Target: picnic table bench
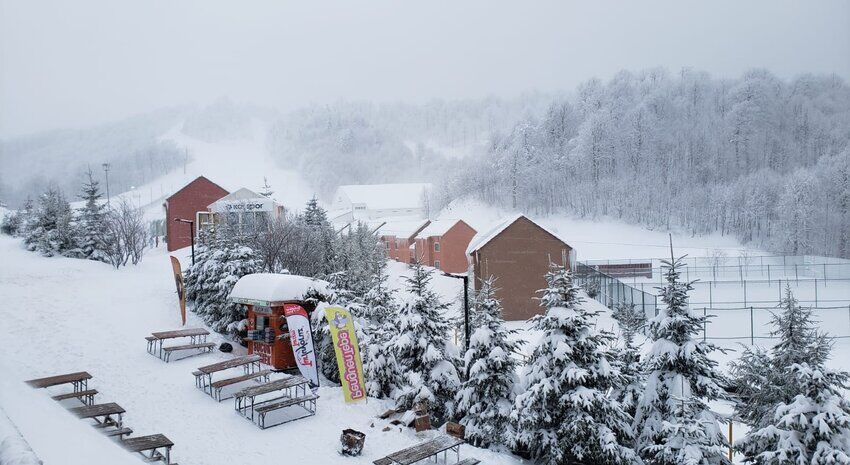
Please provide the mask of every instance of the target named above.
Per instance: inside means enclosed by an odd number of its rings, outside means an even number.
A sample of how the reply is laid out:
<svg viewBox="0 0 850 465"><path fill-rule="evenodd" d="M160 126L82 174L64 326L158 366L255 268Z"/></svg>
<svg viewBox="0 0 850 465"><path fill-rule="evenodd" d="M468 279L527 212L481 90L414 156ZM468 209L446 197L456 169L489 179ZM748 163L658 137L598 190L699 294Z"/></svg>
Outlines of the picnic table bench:
<svg viewBox="0 0 850 465"><path fill-rule="evenodd" d="M147 462L160 461L167 465L171 465L170 456L170 451L174 444L165 436L161 434L156 434L152 435L124 439L122 446L130 452L139 453Z"/></svg>
<svg viewBox="0 0 850 465"><path fill-rule="evenodd" d="M246 418L257 424L262 429L314 415L316 410L316 401L318 397L311 393L308 394L307 389L309 383L307 379L301 376L290 376L243 389L234 394L234 399L235 410ZM266 423L266 416L271 412L295 406L301 407L305 413L295 417L291 417L283 421L268 425ZM276 393L275 397L257 403L257 398L271 393Z"/></svg>
<svg viewBox="0 0 850 465"><path fill-rule="evenodd" d="M196 349L198 354L209 352L215 347L214 343L205 341L209 333L206 329L200 328L188 328L177 330L155 332L145 338L147 342L147 350L149 354L156 356L165 362L169 362L173 352L187 350ZM191 338L189 344L183 344L163 347L163 341L185 337Z"/></svg>
<svg viewBox="0 0 850 465"><path fill-rule="evenodd" d="M221 392L223 388L240 382L257 379L263 379L268 381L271 370L261 370L260 362L261 358L258 354L244 356L238 357L206 366L200 367L194 372L196 387L200 388L206 393L218 401L224 400L221 396ZM244 375L229 378L213 382L211 376L215 373L239 367L243 367Z"/></svg>
<svg viewBox="0 0 850 465"><path fill-rule="evenodd" d="M88 419L92 419L96 422L95 427L102 428L113 426L120 429L122 426L122 414L126 412L122 407L115 403L106 403L102 404L86 405L79 407L71 408L70 411L79 418ZM112 417L117 415L117 420Z"/></svg>
<svg viewBox="0 0 850 465"><path fill-rule="evenodd" d="M87 389L87 381L92 378L92 375L84 371L82 372L77 372L29 380L25 382L33 388L46 388L64 384L73 384L74 392L82 391Z"/></svg>
<svg viewBox="0 0 850 465"><path fill-rule="evenodd" d="M447 463L447 455L449 451L454 451L457 455L457 461L460 462L460 456L459 454L460 446L466 442L461 439L444 435L390 454L383 458L374 461L373 464L378 465L408 465L437 456L443 452Z"/></svg>

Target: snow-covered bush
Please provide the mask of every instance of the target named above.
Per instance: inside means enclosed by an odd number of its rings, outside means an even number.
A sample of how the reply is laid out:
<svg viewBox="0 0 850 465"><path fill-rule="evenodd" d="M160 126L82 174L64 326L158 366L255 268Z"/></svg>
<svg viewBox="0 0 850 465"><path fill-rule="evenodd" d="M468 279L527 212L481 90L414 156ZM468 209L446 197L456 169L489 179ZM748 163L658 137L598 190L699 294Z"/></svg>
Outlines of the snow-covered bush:
<svg viewBox="0 0 850 465"><path fill-rule="evenodd" d="M361 342L361 351L363 355L364 373L368 395L376 398L392 397L401 383L402 376L396 361L394 348L390 343L397 332L398 305L393 291L387 285L388 278L384 268L375 278L372 288L367 293L364 299L363 316L367 323L364 341Z"/></svg>
<svg viewBox="0 0 850 465"><path fill-rule="evenodd" d="M514 338L516 331L507 329L502 318L502 305L495 295L494 278L489 278L483 282L476 298L476 324L470 340L470 346L463 358L464 381L456 397L456 416L465 428L466 440L475 446L484 447L494 444L505 444L511 409L515 398L515 388L518 381L517 376L518 360L514 357L521 343Z"/></svg>
<svg viewBox="0 0 850 465"><path fill-rule="evenodd" d="M634 417L639 399L644 390L645 380L640 358L640 348L635 342L635 338L644 325L646 319L643 311L636 310L634 304L621 303L616 305L612 313L620 328L621 344L614 349L617 366L620 372L620 379L612 392L613 397L618 400L630 417Z"/></svg>
<svg viewBox="0 0 850 465"><path fill-rule="evenodd" d="M664 261L666 285L660 289L661 300L666 304L650 322L650 331L653 342L644 364L647 375L646 386L638 405L634 425L637 451L646 463L663 465L694 464L727 464L728 443L721 431L717 419L707 403L726 397L721 384L725 381L717 370L717 362L708 356L716 348L696 337L702 330L705 317L694 315L687 306L688 293L692 288L692 283L680 281L680 269L683 265L682 258L670 261Z"/></svg>
<svg viewBox="0 0 850 465"><path fill-rule="evenodd" d="M28 250L38 252L45 257L60 255L71 257L80 257L80 251L77 241L77 232L74 225L70 205L61 191L51 187L46 190L39 198L32 215L32 219L25 232L24 241Z"/></svg>
<svg viewBox="0 0 850 465"><path fill-rule="evenodd" d="M110 246L107 234L106 221L108 213L105 205L101 202L102 196L98 183L94 178L90 169L87 173L87 179L82 185L80 197L85 201L85 205L77 211L78 239L81 254L81 258L98 261L108 262Z"/></svg>
<svg viewBox="0 0 850 465"><path fill-rule="evenodd" d="M628 445L632 437L628 416L617 401L607 395L619 376L605 347L613 338L611 334L594 330L594 321L598 313L585 307L568 269L553 264L546 276L547 285L540 303L546 310L545 314L534 316L530 321L534 330L542 332L542 336L529 360L525 375L525 390L516 397L511 417L514 427L512 442L515 447L525 449L541 463L556 465L570 463L627 464L635 462L636 454Z"/></svg>
<svg viewBox="0 0 850 465"><path fill-rule="evenodd" d="M144 215L141 209L133 205L125 198L114 200L115 205L106 212L103 223L105 233L103 242L106 246L105 253L108 262L116 268L132 263L134 265L138 264L142 258L147 245L148 229L144 221Z"/></svg>
<svg viewBox="0 0 850 465"><path fill-rule="evenodd" d="M399 367L404 375L404 385L396 399L399 408L408 409L422 403L426 404L436 424L440 424L451 417L454 411L454 399L460 384L460 379L448 338L450 327L444 316L446 305L440 302L438 297L429 287L433 273L417 262L410 265L412 276L405 278L406 288L398 314L398 324L397 333L390 342L395 350Z"/></svg>

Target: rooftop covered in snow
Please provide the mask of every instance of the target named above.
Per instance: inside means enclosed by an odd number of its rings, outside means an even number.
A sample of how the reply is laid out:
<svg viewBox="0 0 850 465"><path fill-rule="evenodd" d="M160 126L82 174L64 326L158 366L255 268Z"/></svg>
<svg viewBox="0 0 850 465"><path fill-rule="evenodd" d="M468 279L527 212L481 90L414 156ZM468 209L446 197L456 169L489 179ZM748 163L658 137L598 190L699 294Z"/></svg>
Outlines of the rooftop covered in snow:
<svg viewBox="0 0 850 465"><path fill-rule="evenodd" d="M515 214L496 223L491 229L477 234L473 238L466 250L466 255L471 255L489 242L518 220L523 217L547 233L566 244L566 242L557 234L539 223L534 221L522 214Z"/></svg>
<svg viewBox="0 0 850 465"><path fill-rule="evenodd" d="M228 298L233 301L245 304L269 306L275 303L294 301L301 301L313 291L325 295L329 294L328 283L324 281L297 275L266 273L257 273L243 276L235 285Z"/></svg>
<svg viewBox="0 0 850 465"><path fill-rule="evenodd" d="M334 204L338 207L342 204L347 202L353 205L362 204L373 210L401 209L410 208L420 208L423 204L424 195L433 186L428 183L406 183L402 184L381 184L359 185L347 185L339 186L334 197Z"/></svg>

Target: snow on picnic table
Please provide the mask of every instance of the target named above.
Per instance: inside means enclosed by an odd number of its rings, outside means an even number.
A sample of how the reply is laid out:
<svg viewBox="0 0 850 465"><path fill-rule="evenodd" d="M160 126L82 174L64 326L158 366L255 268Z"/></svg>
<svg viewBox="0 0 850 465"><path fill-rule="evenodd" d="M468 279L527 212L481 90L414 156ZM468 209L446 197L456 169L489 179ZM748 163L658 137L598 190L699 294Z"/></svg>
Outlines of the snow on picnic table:
<svg viewBox="0 0 850 465"><path fill-rule="evenodd" d="M124 423L134 430L134 436L163 433L175 443L172 458L183 465L219 465L280 461L309 464L370 464L376 459L435 436L437 432L416 433L411 429L381 431L389 422L374 417L389 407L385 402L371 399L366 403L345 405L340 388L320 387L317 415L263 431L234 412L232 399L217 403L195 387L192 373L197 367L233 357L219 352L166 363L146 353L144 337L152 332L180 328L180 320L169 259L163 248L150 251L139 266L115 270L106 264L65 258L44 258L23 249L19 240L0 235L0 293L3 297L0 315L3 350L0 354L0 407L19 421L30 408L40 411L44 422L58 416L56 428L37 429L29 422L21 431L40 458L57 457L49 444L63 444L68 455L79 452L88 464L114 465L122 462L111 460L116 449L112 441L93 432L88 421L76 419L61 409L41 409L49 400L48 395L62 389L32 390L22 385L23 380L77 371L87 371L93 375L88 387L99 390L96 402L115 402L125 408ZM367 434L363 455L353 458L340 456L337 451L342 429L353 428ZM512 456L463 445L460 457L475 457L489 464L512 464L521 462ZM73 444L61 439L81 432L85 435L83 443ZM190 312L187 327L203 326ZM128 453L117 451L131 463L141 463ZM45 463L63 465L71 461L51 460ZM212 342L223 342L221 337L212 333ZM40 402L30 402L21 392L32 396Z"/></svg>

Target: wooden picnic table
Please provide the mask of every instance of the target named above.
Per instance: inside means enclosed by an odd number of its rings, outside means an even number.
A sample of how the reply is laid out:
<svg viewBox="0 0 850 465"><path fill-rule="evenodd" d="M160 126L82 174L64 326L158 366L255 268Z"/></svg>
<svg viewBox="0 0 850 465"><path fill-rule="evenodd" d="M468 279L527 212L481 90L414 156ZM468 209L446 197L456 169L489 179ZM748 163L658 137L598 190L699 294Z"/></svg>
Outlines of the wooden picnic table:
<svg viewBox="0 0 850 465"><path fill-rule="evenodd" d="M222 388L241 382L260 378L268 380L270 370L261 370L260 362L262 358L258 355L254 354L252 355L242 356L198 368L193 374L195 377L195 382L196 386L215 399L219 401L223 400L221 396ZM213 382L211 374L238 367L243 367L245 375Z"/></svg>
<svg viewBox="0 0 850 465"><path fill-rule="evenodd" d="M147 462L159 460L166 464L171 464L170 457L170 451L173 446L173 442L165 436L161 434L127 438L121 442L122 446L129 451L141 454ZM158 449L164 449L164 453L159 452ZM149 450L150 454L146 454Z"/></svg>
<svg viewBox="0 0 850 465"><path fill-rule="evenodd" d="M395 452L376 462L387 463L382 460L389 459L393 463L401 465L408 465L435 456L439 454L454 449L457 453L459 462L459 453L460 445L465 444L464 440L450 436L444 435L414 446Z"/></svg>
<svg viewBox="0 0 850 465"><path fill-rule="evenodd" d="M126 412L122 407L115 403L106 403L102 404L87 405L69 409L73 414L80 418L87 419L93 419L97 422L99 427L114 426L120 429L122 425L122 414ZM117 421L111 418L114 414L118 417Z"/></svg>
<svg viewBox="0 0 850 465"><path fill-rule="evenodd" d="M254 355L241 356L221 362L201 367L198 368L198 371L204 374L209 375L216 372L254 363L259 362L262 358L258 355L254 354Z"/></svg>
<svg viewBox="0 0 850 465"><path fill-rule="evenodd" d="M87 389L87 380L93 378L88 372L82 371L84 372L78 372L30 380L26 381L27 384L35 388L45 388L65 384L74 384L74 392Z"/></svg>
<svg viewBox="0 0 850 465"><path fill-rule="evenodd" d="M206 343L206 339L210 332L202 328L187 328L176 330L154 332L146 338L148 346L148 353L155 355L164 360L163 355L163 342L167 340L185 337L190 337L190 346L202 345Z"/></svg>
<svg viewBox="0 0 850 465"><path fill-rule="evenodd" d="M300 395L306 396L307 387L309 383L307 379L301 376L288 376L288 377L276 380L256 386L252 386L241 390L234 394L236 411L248 418L250 413L250 419L254 420L255 399L260 396L274 392L283 391L287 391L284 395L274 400L278 400L284 397L292 397L290 390L295 389L295 398Z"/></svg>

